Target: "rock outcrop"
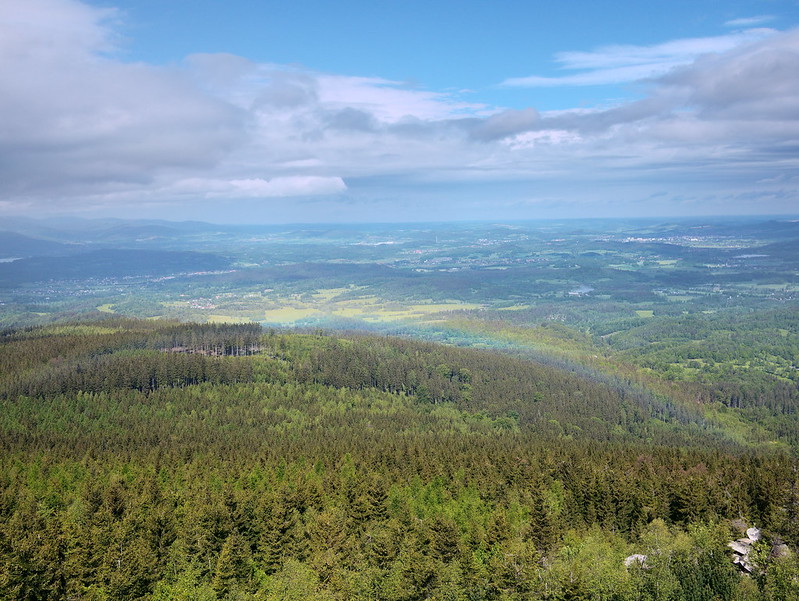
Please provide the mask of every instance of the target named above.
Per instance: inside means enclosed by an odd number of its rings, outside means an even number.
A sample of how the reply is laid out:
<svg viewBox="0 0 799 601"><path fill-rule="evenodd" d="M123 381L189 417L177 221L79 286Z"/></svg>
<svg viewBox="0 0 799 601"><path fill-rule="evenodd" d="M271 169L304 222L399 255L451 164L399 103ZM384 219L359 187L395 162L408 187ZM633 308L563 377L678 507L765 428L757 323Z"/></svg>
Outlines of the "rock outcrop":
<svg viewBox="0 0 799 601"><path fill-rule="evenodd" d="M762 533L758 528L752 527L746 530L746 537L729 542L727 546L731 548L734 554L733 563L746 573L752 573L757 567L749 557L755 543L761 539Z"/></svg>
<svg viewBox="0 0 799 601"><path fill-rule="evenodd" d="M728 542L727 545L733 552L732 562L742 571L747 574L752 574L762 570L763 566L756 565L751 554L757 543L763 539L762 531L755 527L749 527L741 520L737 520L731 524L738 529L740 534L746 533L744 537ZM773 542L771 549L766 561L788 555L792 553L791 549L777 537ZM643 554L634 554L624 558L624 565L628 568L635 566L645 569L650 567L647 563L648 556ZM766 558L761 553L760 558ZM763 550L762 544L759 548Z"/></svg>
<svg viewBox="0 0 799 601"><path fill-rule="evenodd" d="M634 554L625 558L624 565L629 568L634 565L644 568L649 568L646 563L647 559L647 555L641 554Z"/></svg>

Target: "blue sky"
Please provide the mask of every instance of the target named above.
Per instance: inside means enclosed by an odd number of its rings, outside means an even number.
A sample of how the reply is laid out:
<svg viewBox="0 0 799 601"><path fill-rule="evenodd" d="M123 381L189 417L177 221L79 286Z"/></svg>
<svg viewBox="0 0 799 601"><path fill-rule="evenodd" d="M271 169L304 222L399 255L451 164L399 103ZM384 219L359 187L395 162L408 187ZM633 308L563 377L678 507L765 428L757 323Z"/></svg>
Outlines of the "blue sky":
<svg viewBox="0 0 799 601"><path fill-rule="evenodd" d="M201 0L138 0L94 5L122 7L126 14L124 33L127 58L162 64L181 61L191 53L232 53L259 62L300 65L325 72L386 78L438 91L471 89L476 101L513 108L562 109L599 104L631 94L629 90L608 86L545 88L536 91L499 85L506 79L535 75L557 77L565 72L557 57L563 52L591 50L610 45L651 46L678 39L724 36L731 32L762 27L788 27L798 24L799 6L784 3L780 15L763 12L777 6L771 2L734 2L673 0L649 3L638 0L546 2L380 1L343 2L317 1L276 2Z"/></svg>
<svg viewBox="0 0 799 601"><path fill-rule="evenodd" d="M283 2L188 0L5 0L0 6L0 143L0 214L150 217L230 222L377 221L799 213L799 2L795 0L612 2L295 1Z"/></svg>

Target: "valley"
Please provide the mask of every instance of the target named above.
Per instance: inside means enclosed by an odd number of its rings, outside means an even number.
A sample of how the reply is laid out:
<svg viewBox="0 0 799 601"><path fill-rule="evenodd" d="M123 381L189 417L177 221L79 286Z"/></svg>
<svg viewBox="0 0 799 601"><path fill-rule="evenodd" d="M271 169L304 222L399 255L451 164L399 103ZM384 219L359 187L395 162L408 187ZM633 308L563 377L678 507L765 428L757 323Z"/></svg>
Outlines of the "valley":
<svg viewBox="0 0 799 601"><path fill-rule="evenodd" d="M793 220L715 219L666 221L589 221L276 227L87 221L61 231L32 220L20 224L0 270L0 588L7 598L147 599L448 599L789 600L799 591L799 253L799 222ZM747 572L726 545L755 525L764 532L762 542L747 543Z"/></svg>

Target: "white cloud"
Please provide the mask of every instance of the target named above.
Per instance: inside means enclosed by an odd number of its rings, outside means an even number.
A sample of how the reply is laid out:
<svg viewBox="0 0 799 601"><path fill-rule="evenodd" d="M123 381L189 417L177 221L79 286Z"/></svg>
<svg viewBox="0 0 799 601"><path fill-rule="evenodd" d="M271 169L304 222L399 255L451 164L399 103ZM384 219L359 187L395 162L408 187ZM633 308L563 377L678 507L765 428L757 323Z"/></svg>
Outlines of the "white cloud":
<svg viewBox="0 0 799 601"><path fill-rule="evenodd" d="M552 77L542 76L532 76L517 78L510 78L502 82L503 87L545 87L584 86L617 84L638 81L664 74L682 62L661 62L629 65L620 67L597 69L572 75Z"/></svg>
<svg viewBox="0 0 799 601"><path fill-rule="evenodd" d="M555 129L546 129L548 130L530 131L518 134L502 141L512 149L517 150L545 145L556 145L580 143L583 139L578 133L572 131Z"/></svg>
<svg viewBox="0 0 799 601"><path fill-rule="evenodd" d="M183 72L137 64L126 64L103 55L113 48L113 34L105 24L110 13L68 0L6 1L0 13L0 146L0 193L26 198L66 195L106 184L148 181L161 171L174 168L209 168L244 138L246 116L230 104L200 93Z"/></svg>
<svg viewBox="0 0 799 601"><path fill-rule="evenodd" d="M0 22L3 34L0 38L0 56L5 60L38 60L59 62L87 60L94 52L112 52L116 48L113 31L106 25L119 17L115 9L93 7L77 2L69 2L62 0L33 0L29 2L8 0L0 4Z"/></svg>
<svg viewBox="0 0 799 601"><path fill-rule="evenodd" d="M346 186L342 179L335 177L297 176L293 177L278 177L270 180L262 178L235 179L231 180L200 178L192 178L180 180L169 186L168 192L177 194L190 195L208 198L268 198L273 197L330 194L340 193L346 190Z"/></svg>
<svg viewBox="0 0 799 601"><path fill-rule="evenodd" d="M757 16L739 18L726 21L723 25L730 27L752 27L770 22L776 18L772 15L759 15Z"/></svg>
<svg viewBox="0 0 799 601"><path fill-rule="evenodd" d="M716 120L722 119L780 121L795 121L799 116L799 30L793 30L757 44L747 45L722 55L702 57L690 66L664 77L661 82L663 93L683 94L687 105L698 107L703 111L705 118Z"/></svg>
<svg viewBox="0 0 799 601"><path fill-rule="evenodd" d="M745 44L757 41L774 34L774 29L751 29L746 31L713 37L680 39L650 46L621 45L605 46L590 52L571 51L558 53L555 58L561 69L580 72L575 74L559 76L531 76L506 79L501 85L512 87L541 87L603 85L638 81L663 75L679 66L690 64L700 56L713 53L722 53Z"/></svg>
<svg viewBox="0 0 799 601"><path fill-rule="evenodd" d="M346 185L342 179L338 177L300 176L292 177L279 177L269 180L258 178L232 180L228 183L233 189L226 195L233 198L244 197L259 198L337 194L346 191Z"/></svg>
<svg viewBox="0 0 799 601"><path fill-rule="evenodd" d="M377 78L350 77L335 75L321 75L318 79L320 103L332 109L347 107L367 111L379 119L387 123L395 123L406 117L412 117L425 120L438 120L464 114L471 114L486 109L485 105L460 102L443 93L404 88L401 83Z"/></svg>

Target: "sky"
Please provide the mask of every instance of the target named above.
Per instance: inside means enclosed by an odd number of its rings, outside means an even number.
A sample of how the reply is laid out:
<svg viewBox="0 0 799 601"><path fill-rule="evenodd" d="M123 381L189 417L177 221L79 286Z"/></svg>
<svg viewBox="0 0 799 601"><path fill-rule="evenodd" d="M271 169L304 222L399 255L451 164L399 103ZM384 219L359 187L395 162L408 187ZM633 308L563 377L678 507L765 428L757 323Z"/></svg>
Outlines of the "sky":
<svg viewBox="0 0 799 601"><path fill-rule="evenodd" d="M189 219L223 223L370 222L717 215L799 215L799 0L520 1L314 0L0 0L0 215Z"/></svg>

